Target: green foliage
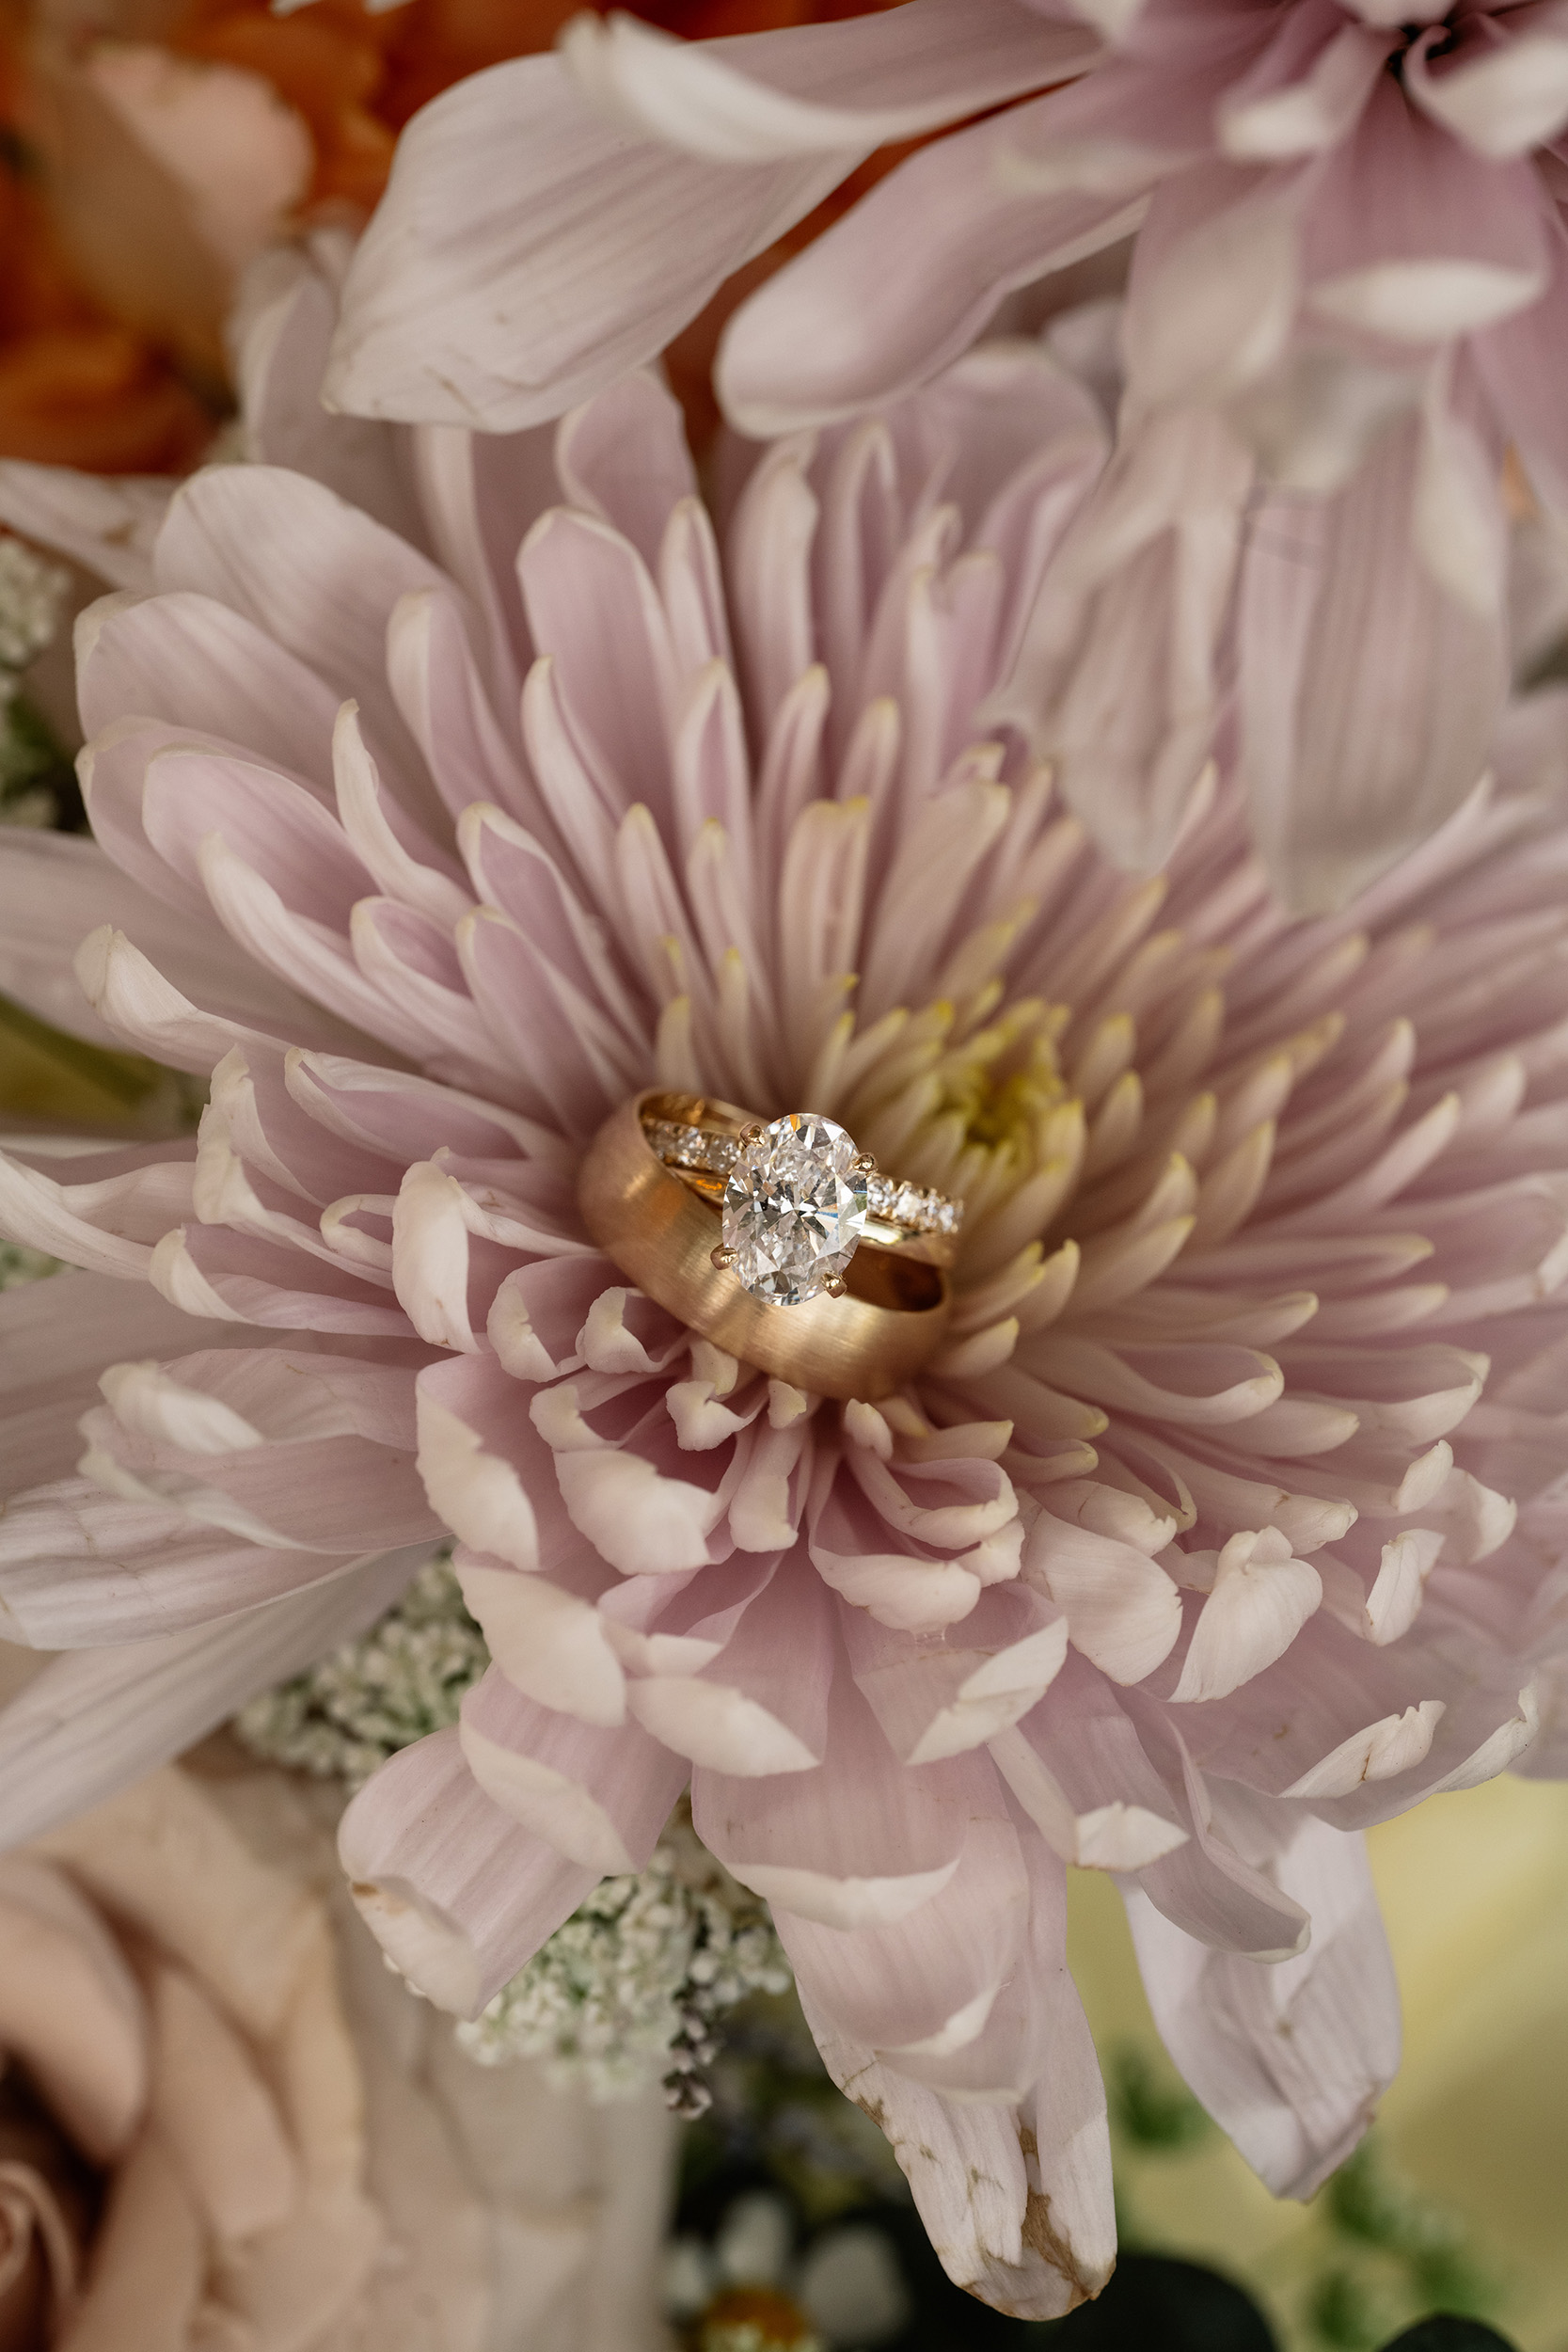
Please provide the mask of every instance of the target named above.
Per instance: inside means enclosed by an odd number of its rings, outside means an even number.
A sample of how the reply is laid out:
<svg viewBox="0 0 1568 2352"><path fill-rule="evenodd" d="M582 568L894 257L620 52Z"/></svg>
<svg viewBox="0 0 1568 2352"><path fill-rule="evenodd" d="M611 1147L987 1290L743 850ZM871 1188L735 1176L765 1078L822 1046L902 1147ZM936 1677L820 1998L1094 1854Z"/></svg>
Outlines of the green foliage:
<svg viewBox="0 0 1568 2352"><path fill-rule="evenodd" d="M1503 2295L1500 2283L1475 2254L1464 2221L1418 2191L1390 2169L1375 2137L1368 2137L1332 2177L1323 2189L1319 2209L1330 2237L1330 2254L1307 2291L1307 2318L1319 2342L1332 2352L1368 2352L1384 2342L1391 2327L1433 2310L1478 2320L1495 2312Z"/></svg>
<svg viewBox="0 0 1568 2352"><path fill-rule="evenodd" d="M77 831L85 824L85 814L71 757L37 707L22 692L0 693L0 820Z"/></svg>
<svg viewBox="0 0 1568 2352"><path fill-rule="evenodd" d="M1123 2044L1111 2051L1106 2069L1111 2119L1119 2135L1139 2152L1177 2152L1192 2149L1211 2136L1215 2127L1196 2099L1178 2081L1162 2075L1147 2054L1135 2044Z"/></svg>

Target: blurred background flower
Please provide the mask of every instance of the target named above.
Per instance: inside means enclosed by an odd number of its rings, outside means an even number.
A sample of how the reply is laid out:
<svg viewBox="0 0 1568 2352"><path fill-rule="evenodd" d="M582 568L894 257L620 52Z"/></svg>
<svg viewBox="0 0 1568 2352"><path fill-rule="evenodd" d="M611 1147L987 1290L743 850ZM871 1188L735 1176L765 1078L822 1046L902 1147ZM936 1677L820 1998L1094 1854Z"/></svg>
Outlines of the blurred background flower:
<svg viewBox="0 0 1568 2352"><path fill-rule="evenodd" d="M329 1823L288 1778L219 1750L200 1759L201 1778L170 1768L0 1866L0 2344L14 2352L653 2352L659 2341L655 2291L670 2123L657 2098L623 2106L610 2120L524 2065L490 2074L456 2053L448 2027L390 1976L336 1885Z"/></svg>
<svg viewBox="0 0 1568 2352"><path fill-rule="evenodd" d="M182 472L197 462L230 407L222 327L237 273L281 231L328 217L361 224L382 195L401 127L438 91L497 61L549 47L576 0L413 0L388 9L343 0L275 10L266 0L4 0L0 8L0 456L119 473ZM852 14L861 0L638 0L637 14L671 32L713 36ZM705 410L718 316L683 339L686 375Z"/></svg>

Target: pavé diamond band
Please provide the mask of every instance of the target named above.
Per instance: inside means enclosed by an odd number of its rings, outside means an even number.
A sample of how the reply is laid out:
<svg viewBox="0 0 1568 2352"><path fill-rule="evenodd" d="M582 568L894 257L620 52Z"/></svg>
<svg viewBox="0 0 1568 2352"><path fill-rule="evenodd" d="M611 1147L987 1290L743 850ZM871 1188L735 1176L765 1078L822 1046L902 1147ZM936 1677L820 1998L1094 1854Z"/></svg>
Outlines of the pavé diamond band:
<svg viewBox="0 0 1568 2352"><path fill-rule="evenodd" d="M931 1191L881 1177L841 1125L811 1113L794 1113L764 1125L736 1105L657 1090L623 1104L594 1138L579 1172L578 1201L593 1239L647 1295L743 1361L816 1394L872 1399L895 1390L928 1359L945 1329L950 1305L946 1270L961 1218L961 1206Z"/></svg>

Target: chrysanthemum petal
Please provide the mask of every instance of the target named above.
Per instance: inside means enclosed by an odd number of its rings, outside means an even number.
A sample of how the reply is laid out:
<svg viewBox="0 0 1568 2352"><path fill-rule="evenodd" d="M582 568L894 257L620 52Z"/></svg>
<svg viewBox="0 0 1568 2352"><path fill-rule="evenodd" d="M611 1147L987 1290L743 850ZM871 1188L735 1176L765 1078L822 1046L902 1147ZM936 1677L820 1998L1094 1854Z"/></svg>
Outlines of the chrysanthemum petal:
<svg viewBox="0 0 1568 2352"><path fill-rule="evenodd" d="M1128 1914L1145 1980L1163 2037L1184 2075L1276 2196L1308 2197L1357 2142L1400 2058L1398 1990L1360 1841L1314 1822L1299 1824L1273 1814L1260 1817L1275 1844L1275 1868L1282 1883L1311 1906L1314 1937L1307 1952L1267 1970L1196 1943L1158 1913L1144 1892L1128 1892Z"/></svg>
<svg viewBox="0 0 1568 2352"><path fill-rule="evenodd" d="M361 1915L396 1966L433 2001L461 2016L473 2017L588 1893L600 1874L594 1866L572 1863L521 1827L480 1788L464 1757L456 1728L436 1733L392 1757L355 1798L340 1825L340 1854Z"/></svg>
<svg viewBox="0 0 1568 2352"><path fill-rule="evenodd" d="M339 1573L235 1617L225 1617L172 1634L75 1652L54 1661L0 1712L0 1775L7 1845L22 1843L87 1808L195 1742L253 1695L364 1629L388 1607L429 1554L423 1546L368 1564L351 1563Z"/></svg>

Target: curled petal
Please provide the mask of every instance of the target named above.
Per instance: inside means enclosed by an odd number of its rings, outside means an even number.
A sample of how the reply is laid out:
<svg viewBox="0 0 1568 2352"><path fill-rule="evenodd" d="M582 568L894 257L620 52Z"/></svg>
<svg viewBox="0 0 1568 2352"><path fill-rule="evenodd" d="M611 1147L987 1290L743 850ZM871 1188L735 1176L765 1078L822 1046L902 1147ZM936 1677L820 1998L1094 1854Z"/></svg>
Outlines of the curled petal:
<svg viewBox="0 0 1568 2352"><path fill-rule="evenodd" d="M1027 1574L1045 1588L1065 1613L1073 1645L1117 1682L1142 1681L1170 1651L1181 1628L1180 1601L1170 1576L1140 1549L1061 1520L1046 1510L1037 1517L1027 1542Z"/></svg>
<svg viewBox="0 0 1568 2352"><path fill-rule="evenodd" d="M1212 1565L1212 1581L1196 1624L1171 1701L1193 1702L1222 1696L1281 1656L1323 1598L1323 1587L1317 1570L1291 1555L1288 1539L1272 1528L1259 1534L1246 1531L1231 1537ZM1193 1555L1188 1555L1186 1581L1198 1581L1192 1574Z"/></svg>
<svg viewBox="0 0 1568 2352"><path fill-rule="evenodd" d="M1445 1710L1443 1700L1423 1700L1397 1716L1387 1716L1349 1737L1283 1792L1287 1797L1322 1798L1343 1796L1366 1781L1386 1779L1420 1762L1430 1749L1435 1728Z"/></svg>
<svg viewBox="0 0 1568 2352"><path fill-rule="evenodd" d="M429 1999L463 2017L475 2015L588 1893L601 1873L592 1865L575 1864L523 1829L479 1788L465 1760L454 1727L434 1734L392 1756L352 1800L340 1827L339 1851L356 1904L390 1960Z"/></svg>
<svg viewBox="0 0 1568 2352"><path fill-rule="evenodd" d="M1081 2009L1068 1991L1050 2070L1032 2099L1018 2108L957 2104L879 2062L802 1992L808 2022L834 2081L884 2130L905 2172L936 2252L949 2277L1004 2312L1022 2318L1058 2317L1101 2290L1115 2261L1115 2233L1103 2090Z"/></svg>
<svg viewBox="0 0 1568 2352"><path fill-rule="evenodd" d="M985 1769L966 1758L927 1768L917 1785L899 1765L852 1681L841 1672L834 1680L827 1755L816 1769L768 1779L739 1778L699 1769L692 1778L693 1819L699 1834L736 1877L770 1901L828 1926L847 1928L902 1919L944 1887L958 1866L974 1791L986 1787Z"/></svg>
<svg viewBox="0 0 1568 2352"><path fill-rule="evenodd" d="M642 1868L686 1777L685 1764L628 1725L610 1732L527 1699L494 1666L463 1700L460 1732L463 1753L479 1785L499 1806L566 1856L603 1875Z"/></svg>
<svg viewBox="0 0 1568 2352"><path fill-rule="evenodd" d="M1128 1891L1128 1913L1144 1979L1161 2033L1186 2079L1275 2195L1307 2198L1357 2143L1399 2062L1400 2026L1397 1987L1360 1839L1272 1809L1267 1819L1280 1883L1311 1910L1312 1940L1304 1953L1269 1969L1203 1947L1160 1915L1145 1892Z"/></svg>
<svg viewBox="0 0 1568 2352"><path fill-rule="evenodd" d="M942 1634L911 1641L880 1626L867 1612L847 1611L843 1629L853 1673L896 1755L908 1765L925 1764L984 1745L1035 1704L1062 1667L1068 1645L1068 1621L1044 1596L1022 1584L1004 1584L982 1595L958 1643Z"/></svg>

